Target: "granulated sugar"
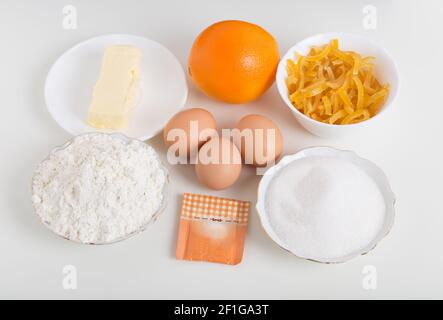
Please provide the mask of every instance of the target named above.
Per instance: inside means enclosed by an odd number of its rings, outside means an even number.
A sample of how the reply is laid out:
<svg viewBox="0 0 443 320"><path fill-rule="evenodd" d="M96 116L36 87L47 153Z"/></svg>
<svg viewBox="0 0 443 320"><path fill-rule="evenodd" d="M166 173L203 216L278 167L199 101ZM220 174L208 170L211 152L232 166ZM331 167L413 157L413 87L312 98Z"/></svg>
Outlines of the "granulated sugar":
<svg viewBox="0 0 443 320"><path fill-rule="evenodd" d="M265 204L270 223L275 233L286 248L302 257L317 260L332 260L355 253L367 247L378 235L383 225L385 216L385 203L382 195L376 184L368 174L351 162L343 159L317 156L297 160L284 167L273 179L269 187Z"/></svg>
<svg viewBox="0 0 443 320"><path fill-rule="evenodd" d="M56 233L66 238L85 243L103 243L115 241L140 230L151 220L158 211L163 201L163 189L168 177L154 149L142 142L135 140L127 141L105 134L89 134L76 137L67 147L53 151L47 159L40 164L36 171L33 181L33 200L36 211L44 223Z"/></svg>

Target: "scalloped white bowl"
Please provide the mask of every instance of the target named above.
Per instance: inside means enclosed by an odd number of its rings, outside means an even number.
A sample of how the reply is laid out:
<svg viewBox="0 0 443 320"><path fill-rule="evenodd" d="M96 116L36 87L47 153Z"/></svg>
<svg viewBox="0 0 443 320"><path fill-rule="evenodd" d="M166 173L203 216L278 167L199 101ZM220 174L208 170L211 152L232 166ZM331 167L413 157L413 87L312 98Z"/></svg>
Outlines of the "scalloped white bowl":
<svg viewBox="0 0 443 320"><path fill-rule="evenodd" d="M376 121L382 118L386 111L392 107L398 94L400 82L398 69L395 62L385 49L371 40L363 36L345 33L324 33L307 38L299 42L288 50L279 63L276 75L276 82L279 93L281 97L296 119L305 129L317 136L329 138L353 135L359 131L368 129ZM348 50L352 50L366 56L375 56L375 72L377 77L381 82L390 84L390 93L388 99L377 114L373 117L365 121L359 123L346 125L332 125L323 123L310 118L295 108L292 104L289 99L285 80L287 76L286 66L288 58L294 60L296 52L303 55L308 54L311 47L327 44L331 40L336 38L339 40L339 45L341 49Z"/></svg>
<svg viewBox="0 0 443 320"><path fill-rule="evenodd" d="M395 214L395 197L390 187L389 182L385 174L380 168L370 161L360 157L355 153L351 151L345 151L327 147L313 147L302 150L295 154L286 156L281 159L279 163L269 169L263 176L260 182L258 190L258 198L256 206L261 223L264 229L271 239L284 249L292 253L300 258L323 263L338 263L345 262L360 255L365 254L372 250L389 232L393 226ZM351 162L356 165L370 176L374 180L380 191L384 199L386 208L384 224L377 236L361 250L352 254L334 259L314 259L310 257L302 256L295 252L291 251L279 237L273 229L269 221L265 204L267 191L270 184L275 175L289 164L300 159L308 158L314 156L331 157L343 159Z"/></svg>

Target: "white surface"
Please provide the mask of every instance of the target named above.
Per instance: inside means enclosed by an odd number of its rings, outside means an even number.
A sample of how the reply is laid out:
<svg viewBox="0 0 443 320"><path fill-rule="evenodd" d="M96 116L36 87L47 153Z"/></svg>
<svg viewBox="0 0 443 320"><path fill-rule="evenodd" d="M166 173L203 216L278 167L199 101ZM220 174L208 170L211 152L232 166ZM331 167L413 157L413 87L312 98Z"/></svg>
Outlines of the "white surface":
<svg viewBox="0 0 443 320"><path fill-rule="evenodd" d="M78 10L78 27L75 31L62 29L62 1L1 0L0 5L0 36L2 40L0 84L2 96L2 113L0 153L0 297L7 298L350 298L443 298L443 252L442 171L443 155L440 139L443 135L443 109L440 95L443 48L441 38L443 6L441 1L372 0L378 11L377 30L365 30L362 26L363 8L369 2L361 0L262 1L250 0L151 2L134 0L70 1ZM380 166L386 173L397 198L397 217L392 231L374 251L344 264L323 265L298 259L275 245L261 228L256 212L252 210L243 263L235 267L175 260L174 255L181 192L198 192L229 196L255 202L259 178L247 167L235 187L222 192L210 192L197 183L192 166L168 166L173 180L171 203L155 224L140 235L114 245L96 247L77 245L56 237L43 226L32 211L30 181L35 167L54 146L64 143L71 137L53 121L45 106L43 88L46 75L51 65L66 49L93 36L118 32L141 35L162 43L176 55L184 68L193 40L203 28L215 21L232 18L245 19L261 25L275 36L283 53L298 41L314 34L337 30L365 35L384 46L394 57L400 69L402 89L391 112L367 134L339 139L324 139L313 136L300 127L273 87L258 101L244 106L230 106L207 98L191 85L187 107L202 106L214 113L220 127L231 127L244 115L253 112L269 116L280 126L284 137L284 154L291 154L305 147L326 145L352 150ZM77 267L78 285L77 290L64 290L62 269L66 264ZM377 290L364 290L362 270L367 265L375 266L377 271ZM159 136L151 142L163 156L165 150Z"/></svg>
<svg viewBox="0 0 443 320"><path fill-rule="evenodd" d="M131 35L113 34L91 38L78 44L64 53L54 64L48 74L45 85L45 98L47 107L54 120L63 128L73 135L76 135L93 131L114 132L115 130L98 129L88 125L86 121L94 87L97 82L105 48L112 45L132 45L140 49L142 53L142 57L140 65L140 79L136 93L134 109L127 127L118 131L128 136L144 140L149 139L158 134L170 118L184 106L188 92L184 73L182 67L173 54L160 44L147 38Z"/></svg>
<svg viewBox="0 0 443 320"><path fill-rule="evenodd" d="M297 43L286 52L279 63L276 76L276 85L283 100L300 124L309 131L318 136L327 138L344 137L360 133L363 130L370 130L374 121L382 120L386 111L390 109L395 102L399 89L399 78L398 69L395 62L386 50L374 42L370 38L342 32L336 33L326 33L312 36ZM286 68L288 58L296 62L296 53L306 55L313 46L321 46L327 44L334 39L339 39L339 49L344 50L354 51L364 56L370 56L375 57L374 63L376 76L382 84L388 83L390 86L390 92L387 100L378 113L373 117L368 120L359 123L346 125L331 125L316 121L305 115L294 107L288 97L286 83L287 73Z"/></svg>
<svg viewBox="0 0 443 320"><path fill-rule="evenodd" d="M326 263L341 263L357 257L370 251L387 235L393 226L395 214L395 196L392 191L386 176L382 170L373 163L360 157L352 151L339 150L334 148L324 147L312 147L300 151L295 154L286 156L281 159L278 164L268 170L261 179L259 184L256 209L264 229L273 240L283 248L290 251L299 257L308 258ZM374 182L374 188L378 193L384 208L382 227L372 240L358 251L340 257L315 259L311 257L304 256L295 251L291 251L290 246L281 239L272 224L270 217L270 213L267 209L267 199L271 196L269 191L274 180L278 175L282 175L286 167L296 161L308 158L311 157L317 158L321 157L329 159L342 159L356 167L370 177ZM353 199L349 199L352 195L345 195L347 202L352 202ZM370 212L375 215L369 215L371 218L376 216L376 212ZM367 201L361 201L364 205L368 205ZM352 191L350 190L340 190L341 188L337 188L341 191ZM282 196L280 200L285 201ZM332 227L328 224L328 228ZM363 216L360 213L359 217ZM286 203L289 204L290 200Z"/></svg>

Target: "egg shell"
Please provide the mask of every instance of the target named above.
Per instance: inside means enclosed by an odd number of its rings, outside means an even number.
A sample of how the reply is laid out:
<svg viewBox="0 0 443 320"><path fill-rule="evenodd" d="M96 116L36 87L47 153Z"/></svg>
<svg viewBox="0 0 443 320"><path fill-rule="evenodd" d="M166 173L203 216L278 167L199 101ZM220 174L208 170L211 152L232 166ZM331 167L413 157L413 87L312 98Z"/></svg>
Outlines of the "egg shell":
<svg viewBox="0 0 443 320"><path fill-rule="evenodd" d="M242 167L241 155L240 152L233 142L228 139L215 137L202 146L198 155L198 161L195 167L196 174L198 179L201 183L209 188L216 190L226 189L234 184L238 179L240 175Z"/></svg>
<svg viewBox="0 0 443 320"><path fill-rule="evenodd" d="M193 154L197 155L197 150L206 142L211 138L209 137L201 137L202 131L204 135L205 133L210 131L204 131L208 129L213 130L211 136L216 133L216 120L210 112L202 108L190 108L182 111L173 116L168 122L164 128L163 133L164 144L169 147L177 142L180 138L176 137L172 141L168 140L168 135L172 129L179 129L184 131L186 138L186 150L187 156ZM196 132L191 132L191 121L196 121L198 125Z"/></svg>
<svg viewBox="0 0 443 320"><path fill-rule="evenodd" d="M235 138L236 146L241 150L242 157L246 164L251 164L255 166L264 166L276 160L282 153L283 138L279 128L273 121L264 116L256 114L252 114L244 117L237 123L236 127L241 132L246 129L252 130L252 135L253 139L245 139L245 136L237 137ZM274 141L270 141L268 147L268 130L275 130ZM257 135L258 133L257 129L262 130L262 139Z"/></svg>

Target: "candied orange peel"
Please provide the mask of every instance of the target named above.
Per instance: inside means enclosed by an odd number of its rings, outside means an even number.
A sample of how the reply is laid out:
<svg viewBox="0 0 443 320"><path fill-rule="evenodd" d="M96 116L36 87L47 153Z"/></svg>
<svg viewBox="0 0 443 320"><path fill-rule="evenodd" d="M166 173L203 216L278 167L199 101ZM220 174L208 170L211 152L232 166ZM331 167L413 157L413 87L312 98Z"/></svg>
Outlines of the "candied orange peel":
<svg viewBox="0 0 443 320"><path fill-rule="evenodd" d="M338 39L334 39L324 46L312 47L308 55L304 56L296 54L296 62L290 59L287 60L287 75L286 82L289 98L294 107L312 119L329 124L338 125L352 124L367 120L375 115L384 104L389 94L389 84L381 85L374 74L374 57L364 57L354 51L343 51L339 49Z"/></svg>

